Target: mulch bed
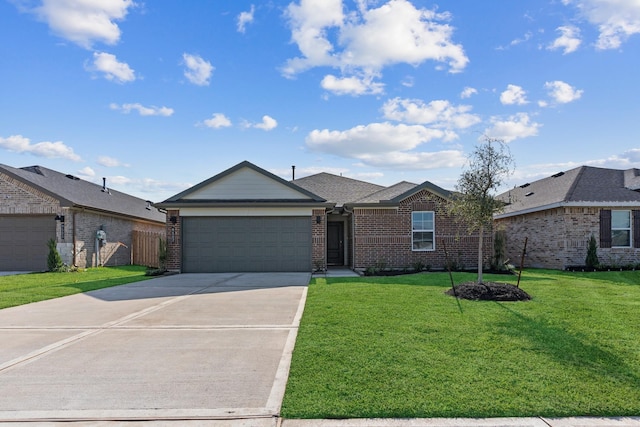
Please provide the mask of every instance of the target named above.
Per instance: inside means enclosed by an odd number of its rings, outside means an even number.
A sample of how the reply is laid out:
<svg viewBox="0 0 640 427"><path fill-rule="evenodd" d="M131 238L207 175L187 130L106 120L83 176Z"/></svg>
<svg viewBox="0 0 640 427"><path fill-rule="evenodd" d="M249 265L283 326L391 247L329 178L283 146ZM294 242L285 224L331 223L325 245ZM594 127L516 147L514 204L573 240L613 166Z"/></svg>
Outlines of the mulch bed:
<svg viewBox="0 0 640 427"><path fill-rule="evenodd" d="M459 299L478 300L501 301L526 301L531 299L530 295L520 288L510 284L491 282L486 282L482 284L475 282L467 282L459 285L455 286L455 293ZM448 295L455 296L453 290L450 289L445 292Z"/></svg>

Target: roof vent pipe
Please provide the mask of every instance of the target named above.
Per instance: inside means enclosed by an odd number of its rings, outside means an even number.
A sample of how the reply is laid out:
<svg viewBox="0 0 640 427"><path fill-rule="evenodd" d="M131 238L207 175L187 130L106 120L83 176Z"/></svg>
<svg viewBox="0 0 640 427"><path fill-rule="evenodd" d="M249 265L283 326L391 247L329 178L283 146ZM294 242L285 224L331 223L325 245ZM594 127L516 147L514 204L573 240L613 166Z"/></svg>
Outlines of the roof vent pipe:
<svg viewBox="0 0 640 427"><path fill-rule="evenodd" d="M292 180L295 180L295 170L296 166L294 165L292 165Z"/></svg>
<svg viewBox="0 0 640 427"><path fill-rule="evenodd" d="M106 191L106 177L101 178L103 179L103 185L102 190L103 192Z"/></svg>

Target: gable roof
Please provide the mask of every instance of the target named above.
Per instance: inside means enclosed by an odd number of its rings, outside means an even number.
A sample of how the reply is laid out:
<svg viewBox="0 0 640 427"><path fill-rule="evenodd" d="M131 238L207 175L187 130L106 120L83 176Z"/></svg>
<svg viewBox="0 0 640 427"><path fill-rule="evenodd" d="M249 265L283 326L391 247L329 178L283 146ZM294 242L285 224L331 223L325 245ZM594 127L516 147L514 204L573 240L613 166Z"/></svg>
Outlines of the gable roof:
<svg viewBox="0 0 640 427"><path fill-rule="evenodd" d="M109 188L104 191L102 186L86 181L72 175L68 175L40 166L32 166L20 168L14 168L0 163L0 172L26 184L58 200L63 207L81 207L159 222L165 222L165 214L150 206L150 202Z"/></svg>
<svg viewBox="0 0 640 427"><path fill-rule="evenodd" d="M427 181L419 185L414 183L403 181L387 187L358 180L335 175L328 173L319 173L292 181L298 185L316 193L335 203L336 207L373 206L395 206L403 200L424 189L445 198L449 198L452 193Z"/></svg>
<svg viewBox="0 0 640 427"><path fill-rule="evenodd" d="M342 207L344 204L358 200L378 191L385 189L383 186L324 172L291 181L296 185L317 194L324 198L328 201L334 203L336 207Z"/></svg>
<svg viewBox="0 0 640 427"><path fill-rule="evenodd" d="M495 218L501 218L564 206L580 206L584 207L595 206L640 206L640 192L636 191L640 188L639 169L621 170L582 166L565 172L560 172L549 177L522 185L496 196L506 204L504 211Z"/></svg>
<svg viewBox="0 0 640 427"><path fill-rule="evenodd" d="M287 181L247 161L238 164L155 205L164 208L178 207L223 206L235 206L246 205L247 203L274 206L294 205L299 206L310 206L325 205L325 199L301 187Z"/></svg>

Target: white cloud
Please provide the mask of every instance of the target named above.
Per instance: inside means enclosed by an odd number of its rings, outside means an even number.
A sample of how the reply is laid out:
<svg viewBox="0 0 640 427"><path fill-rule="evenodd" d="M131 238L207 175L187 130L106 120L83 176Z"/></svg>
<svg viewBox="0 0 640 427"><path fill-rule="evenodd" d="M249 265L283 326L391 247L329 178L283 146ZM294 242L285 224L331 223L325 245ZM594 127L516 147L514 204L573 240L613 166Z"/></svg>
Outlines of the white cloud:
<svg viewBox="0 0 640 427"><path fill-rule="evenodd" d="M364 164L374 167L395 168L405 170L411 169L416 170L447 168L457 168L462 167L467 159L462 151L455 150L448 150L436 152L394 152L377 155L369 155L361 156L360 159Z"/></svg>
<svg viewBox="0 0 640 427"><path fill-rule="evenodd" d="M174 111L173 109L166 107L158 107L154 106L146 107L138 103L129 103L120 105L113 103L109 107L114 110L119 110L127 114L133 110L137 111L142 116L162 116L167 117L173 115Z"/></svg>
<svg viewBox="0 0 640 427"><path fill-rule="evenodd" d="M572 102L578 99L582 96L583 90L577 90L573 87L565 82L559 81L555 81L551 82L546 82L545 87L548 91L549 96L557 103L561 103L562 104Z"/></svg>
<svg viewBox="0 0 640 427"><path fill-rule="evenodd" d="M381 94L384 90L384 83L373 82L373 76L359 78L355 76L339 78L332 75L326 75L321 82L321 87L337 95L352 95L354 96L368 94Z"/></svg>
<svg viewBox="0 0 640 427"><path fill-rule="evenodd" d="M61 141L53 142L46 141L32 144L30 139L26 138L21 135L13 135L6 138L0 137L0 147L9 151L19 153L24 153L31 154L38 157L53 158L61 158L76 161L80 161L81 157L74 153L73 149L62 142Z"/></svg>
<svg viewBox="0 0 640 427"><path fill-rule="evenodd" d="M508 143L516 139L529 137L537 135L539 129L542 125L536 122L532 122L528 114L524 113L518 113L518 114L511 116L506 120L501 120L495 117L491 119L492 127L484 131L484 134L492 138L496 138L501 139Z"/></svg>
<svg viewBox="0 0 640 427"><path fill-rule="evenodd" d="M422 144L445 136L445 132L437 129L432 129L419 125L393 124L385 122L358 126L344 131L314 130L306 136L306 143L310 150L324 152L345 157L360 159L372 155L411 150Z"/></svg>
<svg viewBox="0 0 640 427"><path fill-rule="evenodd" d="M252 3L250 10L246 12L242 12L238 15L237 20L237 31L241 33L245 33L246 25L252 23L254 19L255 6Z"/></svg>
<svg viewBox="0 0 640 427"><path fill-rule="evenodd" d="M500 96L500 100L503 105L523 105L528 103L526 96L526 91L524 91L522 87L513 84L509 84L506 90L502 92Z"/></svg>
<svg viewBox="0 0 640 427"><path fill-rule="evenodd" d="M42 0L41 6L26 9L47 24L54 33L89 50L95 42L100 42L113 45L119 41L121 32L115 21L124 20L130 8L135 6L134 0Z"/></svg>
<svg viewBox="0 0 640 427"><path fill-rule="evenodd" d="M436 100L425 104L422 100L394 98L389 100L383 105L382 109L385 118L406 123L430 125L436 128L449 129L465 129L478 123L482 120L478 116L470 113L472 107L467 105L453 106L449 101L443 100ZM446 136L445 140L458 137L453 133Z"/></svg>
<svg viewBox="0 0 640 427"><path fill-rule="evenodd" d="M210 82L209 81L213 72L214 68L211 63L205 60L201 56L184 53L183 58L184 64L186 68L184 72L185 77L192 83L201 86L208 86Z"/></svg>
<svg viewBox="0 0 640 427"><path fill-rule="evenodd" d="M229 118L227 118L224 114L220 113L214 113L210 119L203 120L204 125L210 128L217 129L226 127L230 127L232 124Z"/></svg>
<svg viewBox="0 0 640 427"><path fill-rule="evenodd" d="M99 156L97 162L98 164L105 167L129 167L130 165L122 162L119 160L115 158L108 156Z"/></svg>
<svg viewBox="0 0 640 427"><path fill-rule="evenodd" d="M601 50L612 49L616 49L632 35L640 33L640 2L637 0L562 0L566 4L575 4L576 6L591 24L597 26L600 33L596 44L596 48Z"/></svg>
<svg viewBox="0 0 640 427"><path fill-rule="evenodd" d="M302 55L288 60L283 69L283 74L289 77L313 67L326 66L340 68L347 78L353 73L379 73L383 67L399 63L418 65L428 60L447 64L451 73L463 71L469 61L461 45L453 43L451 39L453 28L447 23L450 19L449 13L437 13L432 10L418 9L407 0L390 0L377 8L368 8L370 1L358 1L358 10L348 11L341 0L299 0L299 3L290 3L286 11L292 34L292 40L298 47Z"/></svg>
<svg viewBox="0 0 640 427"><path fill-rule="evenodd" d="M87 166L78 171L78 174L86 179L89 179L95 177L96 173L95 172L91 167Z"/></svg>
<svg viewBox="0 0 640 427"><path fill-rule="evenodd" d="M477 89L470 87L465 87L461 93L460 96L460 98L464 99L469 98L474 95L478 94L478 93Z"/></svg>
<svg viewBox="0 0 640 427"><path fill-rule="evenodd" d="M262 122L257 124L254 124L253 127L267 131L269 131L277 127L277 121L271 117L267 115L263 115Z"/></svg>
<svg viewBox="0 0 640 427"><path fill-rule="evenodd" d="M93 62L92 66L87 67L88 70L102 72L107 80L114 81L121 83L134 81L136 78L134 70L130 68L128 64L118 61L115 55L103 52L93 52Z"/></svg>
<svg viewBox="0 0 640 427"><path fill-rule="evenodd" d="M579 28L571 25L567 26L561 26L556 29L562 34L556 39L546 49L552 50L563 49L563 54L571 53L577 50L581 43L580 32Z"/></svg>

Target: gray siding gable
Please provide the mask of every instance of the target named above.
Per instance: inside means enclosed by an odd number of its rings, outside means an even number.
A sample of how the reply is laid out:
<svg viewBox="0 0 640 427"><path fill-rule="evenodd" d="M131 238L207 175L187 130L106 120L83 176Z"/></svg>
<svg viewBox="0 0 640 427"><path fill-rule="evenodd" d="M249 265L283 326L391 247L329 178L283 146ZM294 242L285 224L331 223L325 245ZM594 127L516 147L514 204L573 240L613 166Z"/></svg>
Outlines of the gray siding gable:
<svg viewBox="0 0 640 427"><path fill-rule="evenodd" d="M237 202L296 202L319 203L326 202L323 198L303 188L289 182L249 162L245 161L208 179L168 199L156 206L169 207L178 203L205 203L210 202L214 203Z"/></svg>

